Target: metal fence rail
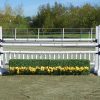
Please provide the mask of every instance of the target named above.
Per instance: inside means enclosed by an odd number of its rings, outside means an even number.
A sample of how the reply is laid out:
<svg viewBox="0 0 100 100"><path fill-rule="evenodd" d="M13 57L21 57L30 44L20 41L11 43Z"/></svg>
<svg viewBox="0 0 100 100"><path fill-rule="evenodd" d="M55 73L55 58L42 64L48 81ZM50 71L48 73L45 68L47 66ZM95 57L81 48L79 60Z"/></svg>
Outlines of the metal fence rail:
<svg viewBox="0 0 100 100"><path fill-rule="evenodd" d="M24 29L20 28L14 28L16 29L12 28L8 29L7 28L3 28L3 38L15 38L13 39L22 38L36 38L38 39L45 38L49 39L47 38L63 38L61 39L70 38L91 38L89 39L95 38L95 28L22 28Z"/></svg>

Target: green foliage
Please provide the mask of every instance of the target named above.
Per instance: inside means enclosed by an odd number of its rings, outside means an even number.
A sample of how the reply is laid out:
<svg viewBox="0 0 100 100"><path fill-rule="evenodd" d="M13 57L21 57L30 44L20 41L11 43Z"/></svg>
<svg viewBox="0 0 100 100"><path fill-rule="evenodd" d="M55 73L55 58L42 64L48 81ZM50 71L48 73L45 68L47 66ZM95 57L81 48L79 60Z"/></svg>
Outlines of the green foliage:
<svg viewBox="0 0 100 100"><path fill-rule="evenodd" d="M72 27L77 28L77 27L80 28L89 28L94 27L100 23L100 7L89 5L91 4L86 4L80 7L76 7L72 5L71 5L68 7L65 6L56 2L54 6L50 6L49 4L41 6L40 7L38 13L34 18L33 16L33 25L30 27L40 27L45 28L43 27L48 28L65 28L63 27L67 28L65 27L70 28L74 28Z"/></svg>
<svg viewBox="0 0 100 100"><path fill-rule="evenodd" d="M64 67L65 66L73 67L77 66L80 67L85 66L90 67L90 63L89 60L80 59L82 60L75 59L71 60L73 59L63 60L48 60L42 59L44 60L29 59L23 59L25 60L21 59L11 59L9 62L9 67L23 67L21 66L26 67L32 66L30 67L43 66L52 66L50 67L60 66Z"/></svg>
<svg viewBox="0 0 100 100"><path fill-rule="evenodd" d="M72 6L74 5L67 6L60 4L56 2L55 3L53 6L48 5L50 4L40 6L37 15L32 18L30 16L28 17L23 16L23 8L22 4L18 5L17 8L12 8L11 5L6 3L3 10L0 9L0 26L3 26L5 28L16 28L14 27L23 28L83 28L88 28L95 27L95 26L100 24L100 7L98 6L93 6L89 4L85 4L82 6L78 7ZM29 23L30 22L32 23Z"/></svg>
<svg viewBox="0 0 100 100"><path fill-rule="evenodd" d="M24 28L28 27L28 21L24 18L23 13L23 8L22 3L20 6L19 4L17 8L12 8L12 6L10 4L6 3L3 10L0 9L0 26L4 27L5 28L16 28L16 27L20 28Z"/></svg>

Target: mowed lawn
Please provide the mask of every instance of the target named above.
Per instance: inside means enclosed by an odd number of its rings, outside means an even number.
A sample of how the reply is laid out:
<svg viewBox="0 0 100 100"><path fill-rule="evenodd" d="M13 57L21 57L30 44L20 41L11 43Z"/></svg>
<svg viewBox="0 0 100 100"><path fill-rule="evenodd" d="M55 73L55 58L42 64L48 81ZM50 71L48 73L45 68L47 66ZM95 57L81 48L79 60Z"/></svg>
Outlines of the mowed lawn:
<svg viewBox="0 0 100 100"><path fill-rule="evenodd" d="M33 75L34 76L30 75L29 76L27 75L23 76L17 75L19 76L14 75L16 76L0 76L0 100L100 100L100 77L94 76L95 75L77 76L55 76Z"/></svg>

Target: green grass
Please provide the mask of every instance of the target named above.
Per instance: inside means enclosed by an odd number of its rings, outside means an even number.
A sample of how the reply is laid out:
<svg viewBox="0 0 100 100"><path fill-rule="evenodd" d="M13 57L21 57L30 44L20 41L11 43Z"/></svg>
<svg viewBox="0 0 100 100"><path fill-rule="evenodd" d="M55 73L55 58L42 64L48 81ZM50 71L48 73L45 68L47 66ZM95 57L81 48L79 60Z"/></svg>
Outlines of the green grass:
<svg viewBox="0 0 100 100"><path fill-rule="evenodd" d="M100 100L100 77L94 76L95 75L83 76L40 76L36 75L38 76L1 76L0 79L0 100Z"/></svg>
<svg viewBox="0 0 100 100"><path fill-rule="evenodd" d="M83 34L85 33L80 34L76 34L72 33L70 34L66 34L65 33L64 38L90 38L89 34ZM63 38L63 34L40 34L39 37L42 38ZM17 34L17 38L38 38L38 34L26 34L22 33L24 34L20 33L22 34ZM3 37L6 38L14 38L14 34L4 34ZM93 34L93 38L95 38L95 34Z"/></svg>

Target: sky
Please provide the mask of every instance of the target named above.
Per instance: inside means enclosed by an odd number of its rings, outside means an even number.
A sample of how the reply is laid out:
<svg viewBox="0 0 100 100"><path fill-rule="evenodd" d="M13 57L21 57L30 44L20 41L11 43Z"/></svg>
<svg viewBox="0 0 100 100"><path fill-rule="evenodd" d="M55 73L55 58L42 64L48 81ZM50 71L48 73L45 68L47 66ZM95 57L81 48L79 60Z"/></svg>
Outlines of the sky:
<svg viewBox="0 0 100 100"><path fill-rule="evenodd" d="M38 10L38 8L42 5L46 5L48 2L51 6L54 5L55 1L56 2L60 3L66 6L70 5L71 4L75 6L81 6L87 3L90 3L92 5L96 5L100 6L100 0L0 0L0 9L3 9L6 2L10 4L12 7L13 8L14 8L21 4L23 5L24 15L27 16L33 16L37 14Z"/></svg>

